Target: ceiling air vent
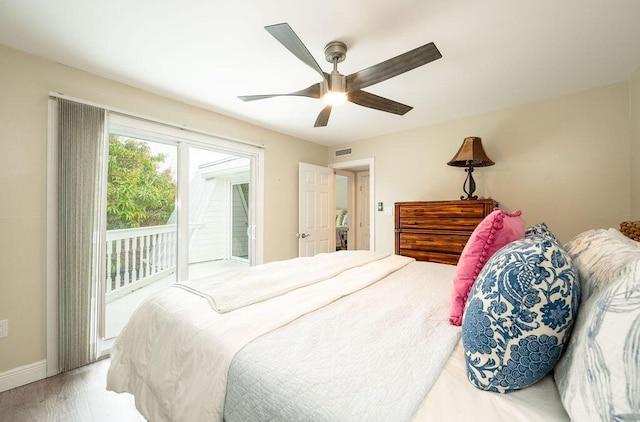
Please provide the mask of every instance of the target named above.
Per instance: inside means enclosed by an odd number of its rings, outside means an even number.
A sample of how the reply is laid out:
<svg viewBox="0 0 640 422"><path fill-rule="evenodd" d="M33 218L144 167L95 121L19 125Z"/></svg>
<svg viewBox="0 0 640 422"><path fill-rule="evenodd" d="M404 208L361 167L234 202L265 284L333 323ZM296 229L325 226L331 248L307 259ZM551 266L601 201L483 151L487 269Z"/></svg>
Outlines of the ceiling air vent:
<svg viewBox="0 0 640 422"><path fill-rule="evenodd" d="M352 147L348 147L343 149L335 150L335 157L341 157L348 156L352 155Z"/></svg>

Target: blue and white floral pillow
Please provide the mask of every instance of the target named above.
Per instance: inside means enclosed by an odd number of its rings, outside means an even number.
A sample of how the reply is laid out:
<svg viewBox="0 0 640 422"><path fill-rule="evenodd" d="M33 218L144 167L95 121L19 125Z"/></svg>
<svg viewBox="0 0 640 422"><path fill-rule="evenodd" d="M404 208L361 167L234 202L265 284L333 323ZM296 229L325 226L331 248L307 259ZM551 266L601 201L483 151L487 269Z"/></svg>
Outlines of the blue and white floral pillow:
<svg viewBox="0 0 640 422"><path fill-rule="evenodd" d="M525 237L528 237L538 235L542 235L548 237L557 242L560 243L558 239L552 231L548 227L545 222L541 222L534 225L530 226L525 229Z"/></svg>
<svg viewBox="0 0 640 422"><path fill-rule="evenodd" d="M539 380L553 368L559 358L568 339L578 307L580 291L576 271L570 257L557 242L546 236L534 235L513 242L500 249L485 265L473 287L467 302L462 324L462 335L468 378L477 388L502 393L506 393L526 387Z"/></svg>
<svg viewBox="0 0 640 422"><path fill-rule="evenodd" d="M582 233L566 244L566 249L573 259L580 277L582 293L580 310L566 351L555 368L554 375L563 404L572 421L640 421L640 249L610 230L597 229Z"/></svg>

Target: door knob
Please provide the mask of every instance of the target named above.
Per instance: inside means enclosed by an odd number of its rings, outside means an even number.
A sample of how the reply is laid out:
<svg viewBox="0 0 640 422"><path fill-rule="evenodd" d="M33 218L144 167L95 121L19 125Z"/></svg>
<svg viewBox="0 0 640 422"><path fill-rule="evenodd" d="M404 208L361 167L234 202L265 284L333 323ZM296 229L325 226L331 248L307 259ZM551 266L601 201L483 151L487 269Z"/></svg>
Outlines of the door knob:
<svg viewBox="0 0 640 422"><path fill-rule="evenodd" d="M302 233L303 234L298 233L295 235L299 238L302 238L303 239L310 236L310 234Z"/></svg>

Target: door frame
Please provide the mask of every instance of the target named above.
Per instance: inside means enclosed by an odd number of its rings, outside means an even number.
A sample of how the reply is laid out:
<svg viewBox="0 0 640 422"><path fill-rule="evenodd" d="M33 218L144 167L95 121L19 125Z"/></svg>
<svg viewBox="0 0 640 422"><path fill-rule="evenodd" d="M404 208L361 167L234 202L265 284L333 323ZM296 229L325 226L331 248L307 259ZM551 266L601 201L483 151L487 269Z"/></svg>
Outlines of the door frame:
<svg viewBox="0 0 640 422"><path fill-rule="evenodd" d="M375 197L375 159L371 156L370 158L366 158L329 164L328 167L332 168L335 170L344 170L356 173L364 171L369 171L370 183L370 194L369 213L370 225L369 246L371 251L375 251L375 213L376 209L375 204L376 204Z"/></svg>
<svg viewBox="0 0 640 422"><path fill-rule="evenodd" d="M363 181L366 177L367 183L367 203L370 207L371 202L370 195L370 173L366 170L355 172L356 176L356 180L355 182L356 186L355 197L357 216L356 239L356 249L363 249L363 243L367 242L367 243L371 249L371 246L365 234L365 229L364 219L367 214L366 210L362 210L362 206L365 202L365 197L363 189L365 185ZM368 232L370 235L371 229L371 221L369 215L369 225Z"/></svg>
<svg viewBox="0 0 640 422"><path fill-rule="evenodd" d="M356 209L356 200L355 196L356 190L356 173L348 170L334 170L336 176L342 176L347 178L347 196L348 200L347 209L349 217L348 220L347 245L351 245L351 249L355 249L356 242L355 229L355 223L358 218L354 219L354 212ZM333 185L335 185L337 190L337 182ZM348 246L347 250L349 250Z"/></svg>

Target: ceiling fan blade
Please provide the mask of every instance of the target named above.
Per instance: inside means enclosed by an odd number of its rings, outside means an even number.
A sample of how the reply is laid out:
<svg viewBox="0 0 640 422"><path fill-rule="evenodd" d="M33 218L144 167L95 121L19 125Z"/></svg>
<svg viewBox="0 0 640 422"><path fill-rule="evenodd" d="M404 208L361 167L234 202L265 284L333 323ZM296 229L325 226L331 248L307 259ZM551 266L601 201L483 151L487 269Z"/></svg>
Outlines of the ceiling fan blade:
<svg viewBox="0 0 640 422"><path fill-rule="evenodd" d="M373 94L360 90L348 93L348 101L366 107L374 109L399 115L403 115L414 108L412 107L374 94Z"/></svg>
<svg viewBox="0 0 640 422"><path fill-rule="evenodd" d="M281 94L263 95L259 95L239 96L238 98L246 102L251 101L270 98L282 96L300 96L314 98L320 98L321 90L321 83L317 83L302 90L296 91L291 93Z"/></svg>
<svg viewBox="0 0 640 422"><path fill-rule="evenodd" d="M327 80L325 74L309 51L289 25L287 23L273 24L264 28L285 47L299 59L320 74L325 81Z"/></svg>
<svg viewBox="0 0 640 422"><path fill-rule="evenodd" d="M353 92L365 88L406 72L443 57L433 42L400 55L365 69L347 76L346 78L347 92Z"/></svg>
<svg viewBox="0 0 640 422"><path fill-rule="evenodd" d="M324 127L327 125L332 108L332 106L327 104L319 114L314 125L314 127Z"/></svg>

